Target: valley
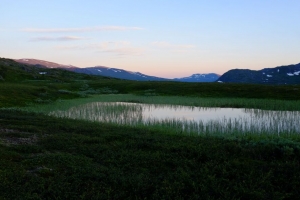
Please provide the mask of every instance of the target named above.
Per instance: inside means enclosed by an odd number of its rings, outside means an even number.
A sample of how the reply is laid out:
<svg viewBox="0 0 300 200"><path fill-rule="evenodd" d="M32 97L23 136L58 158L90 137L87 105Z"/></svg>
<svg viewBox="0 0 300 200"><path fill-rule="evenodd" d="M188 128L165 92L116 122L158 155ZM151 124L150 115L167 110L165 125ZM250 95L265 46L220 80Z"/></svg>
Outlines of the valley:
<svg viewBox="0 0 300 200"><path fill-rule="evenodd" d="M240 128L225 134L220 129L213 133L191 134L180 131L182 126L169 128L165 125L173 121L167 121L159 127L155 124L147 126L133 126L79 118L72 119L67 112L62 116L50 114L54 110L79 112L83 115L92 115L92 111L105 112L104 116L110 116L109 111L115 112L117 116L127 117L134 110L139 110L139 107L102 105L99 102L122 102L147 105L174 107L179 112L177 105L193 108L236 108L244 110L259 109L258 115L264 112L271 116L270 111L276 111L284 113L278 117L272 127L285 121L293 125L295 117L287 118L287 111L296 113L300 111L300 84L253 84L206 82L146 81L121 80L113 77L76 73L67 70L23 64L9 59L0 58L0 65L0 191L0 199L54 199L58 197L66 199L218 199L290 199L297 199L299 195L300 139L298 128L291 135L287 130L279 134L275 131L267 132L256 129L250 133L244 134ZM90 110L78 108L84 105L91 105ZM265 119L260 122L265 124Z"/></svg>

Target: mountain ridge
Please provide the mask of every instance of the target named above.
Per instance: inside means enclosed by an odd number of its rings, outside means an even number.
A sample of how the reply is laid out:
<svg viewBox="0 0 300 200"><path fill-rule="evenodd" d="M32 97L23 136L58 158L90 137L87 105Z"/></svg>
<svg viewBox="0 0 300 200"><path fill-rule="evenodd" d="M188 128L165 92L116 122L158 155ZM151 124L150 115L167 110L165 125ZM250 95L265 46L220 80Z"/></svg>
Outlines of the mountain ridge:
<svg viewBox="0 0 300 200"><path fill-rule="evenodd" d="M217 79L221 76L215 73L211 73L203 74L198 73L197 74L193 74L190 76L181 78L177 78L173 79L176 80L184 82L213 82L217 80Z"/></svg>
<svg viewBox="0 0 300 200"><path fill-rule="evenodd" d="M105 76L122 79L142 81L170 81L193 82L213 82L217 80L221 76L215 73L201 74L194 74L188 77L178 78L171 79L153 76L147 75L140 72L134 72L116 68L112 68L104 66L98 66L81 68L71 65L65 65L47 61L35 59L22 58L24 59L13 59L17 62L25 64L33 65L38 67L55 68L60 68L79 73L94 75L98 75Z"/></svg>
<svg viewBox="0 0 300 200"><path fill-rule="evenodd" d="M42 68L58 68L67 70L78 73L93 75L97 75L114 78L124 79L128 80L145 81L165 81L188 82L208 82L231 83L261 84L277 85L290 84L300 84L300 64L285 65L279 66L272 68L264 68L260 70L240 69L232 69L226 72L221 76L217 74L213 73L203 74L197 73L187 77L177 78L171 79L158 77L154 76L150 76L139 72L134 72L116 68L112 68L104 66L97 66L91 67L81 68L71 65L65 65L59 64L52 62L34 59L13 59L20 63L36 66Z"/></svg>
<svg viewBox="0 0 300 200"><path fill-rule="evenodd" d="M280 85L287 84L300 84L300 62L299 64L285 65L272 68L264 68L260 70L240 69L233 69L228 71L221 76L219 77L218 82L229 83L242 83L269 84L276 84Z"/></svg>

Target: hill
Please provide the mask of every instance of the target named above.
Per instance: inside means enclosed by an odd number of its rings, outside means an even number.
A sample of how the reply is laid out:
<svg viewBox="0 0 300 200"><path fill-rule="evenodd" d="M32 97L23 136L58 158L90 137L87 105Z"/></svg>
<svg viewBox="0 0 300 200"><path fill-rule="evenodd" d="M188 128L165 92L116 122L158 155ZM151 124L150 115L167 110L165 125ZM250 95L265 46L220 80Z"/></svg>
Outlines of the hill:
<svg viewBox="0 0 300 200"><path fill-rule="evenodd" d="M230 70L222 75L218 80L219 82L230 83L240 83L271 84L279 85L288 84L300 84L300 63L293 65L281 66L273 68L265 68L261 70L255 71L256 70L242 69L236 69Z"/></svg>
<svg viewBox="0 0 300 200"><path fill-rule="evenodd" d="M134 72L128 71L121 69L115 68L111 68L100 66L95 66L97 67L78 68L70 68L69 70L74 72L87 74L104 76L116 78L129 80L148 81L168 81L168 79L152 76L146 75L139 72Z"/></svg>
<svg viewBox="0 0 300 200"><path fill-rule="evenodd" d="M14 61L13 59L0 58L0 80L8 82L13 82L25 80L52 80L57 82L61 82L73 80L88 79L93 79L93 77L89 75L76 73L70 71L65 68L54 67L58 64L48 62L52 67L48 67L49 65L44 66L39 64L34 65L30 63L27 64ZM100 76L96 78L100 79L104 78L106 77Z"/></svg>

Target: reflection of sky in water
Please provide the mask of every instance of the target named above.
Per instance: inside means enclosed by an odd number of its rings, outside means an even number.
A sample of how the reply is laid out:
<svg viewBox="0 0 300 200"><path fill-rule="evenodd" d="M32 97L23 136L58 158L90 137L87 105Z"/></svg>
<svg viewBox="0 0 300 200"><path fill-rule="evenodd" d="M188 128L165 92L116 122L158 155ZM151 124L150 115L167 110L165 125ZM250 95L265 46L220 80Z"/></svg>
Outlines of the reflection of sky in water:
<svg viewBox="0 0 300 200"><path fill-rule="evenodd" d="M203 120L201 121L217 120L225 118L243 118L249 116L250 115L242 111L245 109L222 108L195 108L184 106L177 107L176 109L169 107L163 106L165 107L155 107L143 106L143 117L144 119L151 118L155 118L160 120L168 118L184 119L198 121Z"/></svg>

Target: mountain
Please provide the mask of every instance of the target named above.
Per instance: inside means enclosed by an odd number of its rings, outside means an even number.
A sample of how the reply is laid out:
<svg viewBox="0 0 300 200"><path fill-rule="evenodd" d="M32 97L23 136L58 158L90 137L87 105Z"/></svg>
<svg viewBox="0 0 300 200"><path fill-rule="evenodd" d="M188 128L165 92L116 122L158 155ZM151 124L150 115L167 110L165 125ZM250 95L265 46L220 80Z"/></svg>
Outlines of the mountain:
<svg viewBox="0 0 300 200"><path fill-rule="evenodd" d="M194 74L188 77L171 79L164 78L146 75L139 72L135 72L127 71L122 69L114 68L110 68L102 66L89 67L85 68L80 68L75 66L69 65L64 65L42 60L32 59L15 59L17 62L25 64L33 65L37 67L46 68L60 68L68 70L74 72L93 75L98 75L116 78L129 80L148 81L170 81L193 82L212 82L216 81L219 77L219 75L213 73L207 74Z"/></svg>
<svg viewBox="0 0 300 200"><path fill-rule="evenodd" d="M178 81L185 82L215 82L220 76L220 75L213 73L209 73L207 74L194 74L188 77L180 78L176 78L172 80Z"/></svg>
<svg viewBox="0 0 300 200"><path fill-rule="evenodd" d="M13 59L17 62L24 64L33 65L44 68L62 68L66 69L73 68L77 68L77 67L70 65L65 65L59 64L52 62L42 60L34 59Z"/></svg>
<svg viewBox="0 0 300 200"><path fill-rule="evenodd" d="M217 81L219 82L236 83L245 83L268 84L300 84L300 62L299 64L283 66L279 66L274 68L265 68L261 70L237 69L230 70L222 75Z"/></svg>
<svg viewBox="0 0 300 200"><path fill-rule="evenodd" d="M165 80L169 80L167 79L152 76L150 76L137 72L132 72L120 69L114 68L110 68L102 66L90 67L85 68L81 68L71 65L65 65L47 61L35 59L15 59L17 62L43 68L58 68L68 70L74 72L92 75L98 75L112 77L121 79L134 80L146 81L151 80L158 80L160 81Z"/></svg>
<svg viewBox="0 0 300 200"><path fill-rule="evenodd" d="M89 75L77 73L61 68L48 68L44 66L40 65L34 65L21 63L14 60L0 57L0 82L4 81L5 82L15 82L27 80L32 80L36 81L43 80L53 80L56 82L61 82L74 80L84 80L91 79L95 78ZM100 76L96 79L107 79L107 77L100 77Z"/></svg>
<svg viewBox="0 0 300 200"><path fill-rule="evenodd" d="M94 75L98 75L112 77L122 79L130 80L147 81L168 81L168 79L166 79L158 77L146 75L139 72L134 72L128 71L121 69L115 68L111 68L100 66L95 66L97 67L78 68L73 68L69 70L79 73L82 73Z"/></svg>

